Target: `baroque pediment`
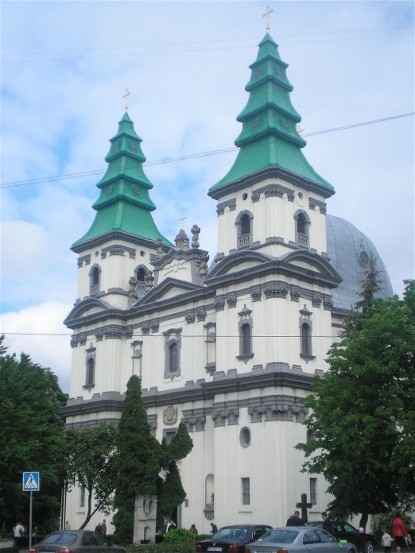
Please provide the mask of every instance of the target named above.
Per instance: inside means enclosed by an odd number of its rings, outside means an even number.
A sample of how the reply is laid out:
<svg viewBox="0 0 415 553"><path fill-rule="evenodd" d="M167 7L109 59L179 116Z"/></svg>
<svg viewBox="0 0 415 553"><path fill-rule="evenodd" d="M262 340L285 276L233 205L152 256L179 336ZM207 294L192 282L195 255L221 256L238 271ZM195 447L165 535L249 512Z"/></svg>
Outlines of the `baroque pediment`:
<svg viewBox="0 0 415 553"><path fill-rule="evenodd" d="M209 274L205 281L208 286L226 282L228 279L247 280L261 275L270 274L296 278L300 281L317 282L331 288L335 287L343 280L327 259L316 252L305 249L290 252L280 257L276 258L260 252L249 250L240 251L230 255L221 260Z"/></svg>
<svg viewBox="0 0 415 553"><path fill-rule="evenodd" d="M135 306L142 306L147 304L171 299L186 293L196 291L204 287L194 284L190 282L177 279L168 276L163 282L155 287L136 302Z"/></svg>
<svg viewBox="0 0 415 553"><path fill-rule="evenodd" d="M82 300L75 304L75 305L68 315L64 321L64 324L69 327L78 320L88 318L95 315L100 315L104 313L108 313L109 310L114 310L114 307L109 304L101 299L92 297Z"/></svg>

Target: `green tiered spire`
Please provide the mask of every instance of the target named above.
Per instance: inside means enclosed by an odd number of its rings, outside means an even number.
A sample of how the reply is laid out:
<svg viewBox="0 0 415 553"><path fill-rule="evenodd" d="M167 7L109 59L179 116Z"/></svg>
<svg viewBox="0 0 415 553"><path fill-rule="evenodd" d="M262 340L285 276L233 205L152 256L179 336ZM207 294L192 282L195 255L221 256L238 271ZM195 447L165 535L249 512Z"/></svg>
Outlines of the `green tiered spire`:
<svg viewBox="0 0 415 553"><path fill-rule="evenodd" d="M107 171L97 186L101 190L99 198L92 206L97 212L93 224L89 230L83 237L73 244L73 249L91 240L110 233L116 231L153 241L160 239L163 244L169 246L173 246L158 230L153 220L151 213L156 208L149 196L149 191L153 186L144 173L142 165L146 159L141 148L142 139L138 136L134 129L133 122L126 111L119 122L118 133L110 140L111 146L105 159L108 163Z"/></svg>
<svg viewBox="0 0 415 553"><path fill-rule="evenodd" d="M250 80L245 88L250 94L247 105L236 119L243 124L242 131L235 143L240 149L234 164L226 176L210 188L209 195L217 199L231 188L238 186L238 182L251 175L273 167L283 170L285 177L289 179L290 175L298 182L298 177L304 186L319 190L326 198L334 193L334 187L320 176L307 161L301 150L307 143L297 132L297 125L302 119L292 105L289 94L293 89L286 75L287 64L280 59L278 46L268 32L259 45L257 60L249 67L252 71Z"/></svg>

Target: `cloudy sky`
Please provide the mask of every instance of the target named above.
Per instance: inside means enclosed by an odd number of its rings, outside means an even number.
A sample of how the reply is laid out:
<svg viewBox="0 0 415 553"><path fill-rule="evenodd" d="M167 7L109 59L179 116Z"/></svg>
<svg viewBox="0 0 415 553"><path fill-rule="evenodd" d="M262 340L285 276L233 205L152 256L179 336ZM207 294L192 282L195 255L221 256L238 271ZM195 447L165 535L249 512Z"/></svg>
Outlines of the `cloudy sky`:
<svg viewBox="0 0 415 553"><path fill-rule="evenodd" d="M105 156L124 110L124 90L130 90L129 111L147 158L146 173L154 185L151 196L157 207L153 217L162 233L172 241L180 228L179 218L184 214L187 233L195 222L201 227L201 247L210 251L212 259L216 251L216 203L206 195L207 189L225 175L236 155L233 143L241 129L236 117L249 99L244 89L250 77L249 64L256 59L258 44L265 34L265 2L126 1L1 1L1 251L1 329L10 352L27 352L35 363L50 367L59 377L61 386L67 391L70 367L69 333L62 323L77 296L77 257L69 247L88 230L94 216L91 205L99 195L96 186L106 167ZM301 127L308 144L303 152L319 174L334 185L337 194L328 201L328 212L349 220L372 239L388 269L394 290L402 295L404 278L414 278L414 3L403 1L269 1L271 33L288 68L288 76L293 86L292 103L302 117Z"/></svg>

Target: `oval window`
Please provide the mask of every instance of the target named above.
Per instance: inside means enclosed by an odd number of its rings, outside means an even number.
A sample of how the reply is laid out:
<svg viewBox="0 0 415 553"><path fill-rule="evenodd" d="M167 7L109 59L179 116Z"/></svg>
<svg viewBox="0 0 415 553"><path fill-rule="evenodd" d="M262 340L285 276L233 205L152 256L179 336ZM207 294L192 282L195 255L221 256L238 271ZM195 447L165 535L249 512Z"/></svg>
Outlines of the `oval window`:
<svg viewBox="0 0 415 553"><path fill-rule="evenodd" d="M240 442L241 446L246 448L247 447L250 445L251 441L251 434L249 428L245 427L243 427L240 432Z"/></svg>

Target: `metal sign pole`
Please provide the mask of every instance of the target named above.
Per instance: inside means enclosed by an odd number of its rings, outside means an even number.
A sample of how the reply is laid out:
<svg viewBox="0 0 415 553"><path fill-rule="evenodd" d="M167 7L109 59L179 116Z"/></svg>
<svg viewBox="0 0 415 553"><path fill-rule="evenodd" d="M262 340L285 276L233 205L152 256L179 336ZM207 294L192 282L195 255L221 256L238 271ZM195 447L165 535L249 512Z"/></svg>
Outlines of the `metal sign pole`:
<svg viewBox="0 0 415 553"><path fill-rule="evenodd" d="M33 493L34 492L30 491L30 504L29 523L29 549L31 549L32 545L32 509L33 497Z"/></svg>

